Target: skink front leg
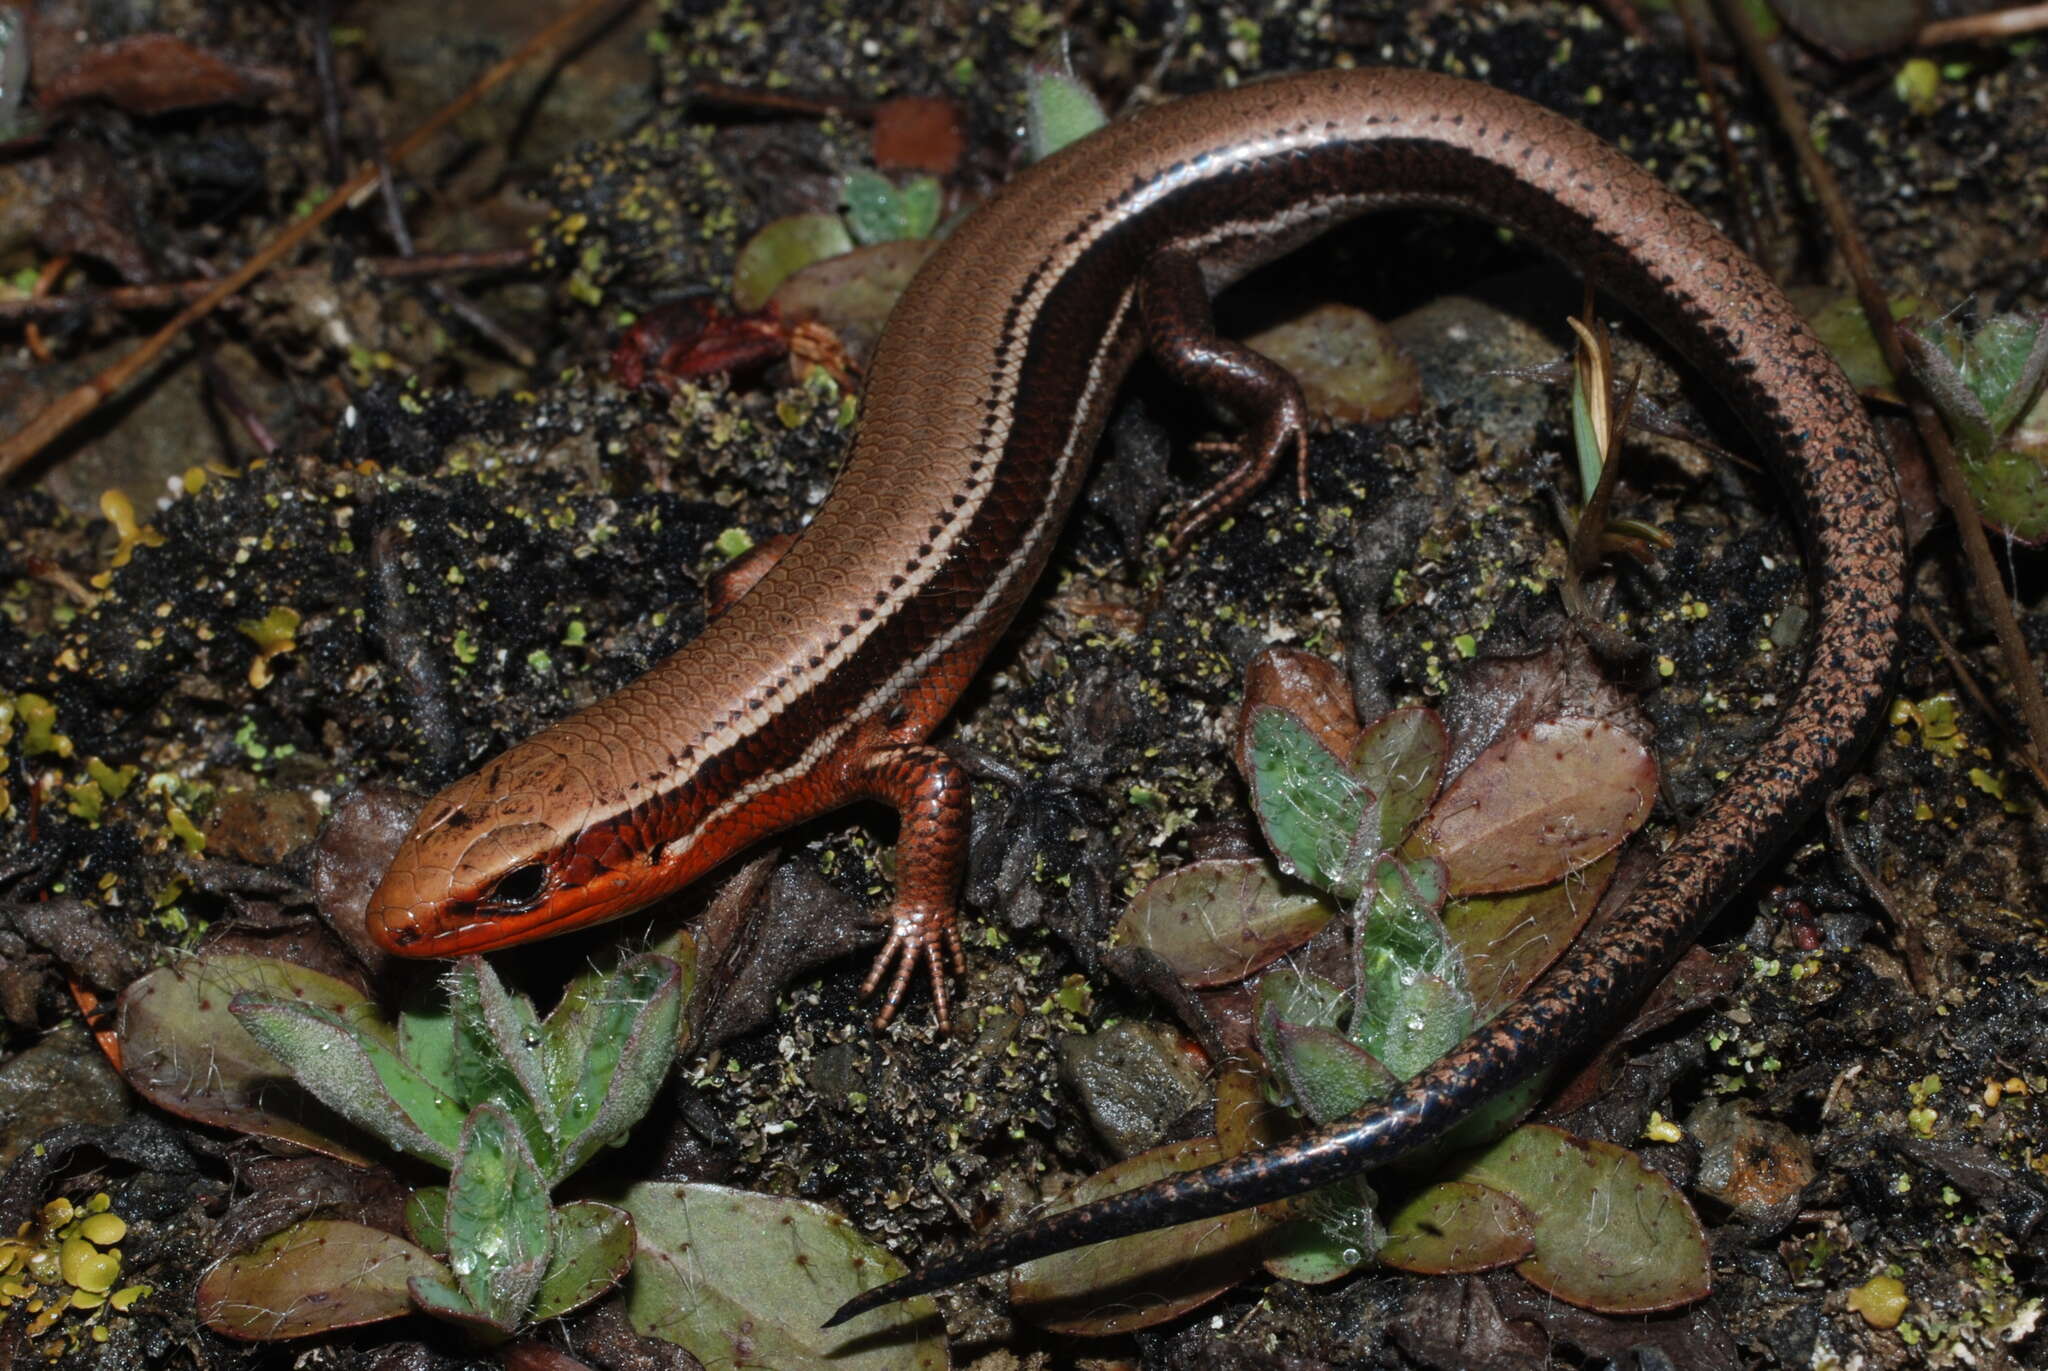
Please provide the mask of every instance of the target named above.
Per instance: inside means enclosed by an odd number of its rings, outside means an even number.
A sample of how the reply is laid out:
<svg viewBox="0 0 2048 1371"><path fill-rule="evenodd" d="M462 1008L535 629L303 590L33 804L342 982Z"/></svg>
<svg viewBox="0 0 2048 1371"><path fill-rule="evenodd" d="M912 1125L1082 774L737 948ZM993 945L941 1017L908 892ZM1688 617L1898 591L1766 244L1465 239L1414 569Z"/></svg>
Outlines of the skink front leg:
<svg viewBox="0 0 2048 1371"><path fill-rule="evenodd" d="M1282 367L1250 348L1217 335L1207 286L1196 258L1187 252L1167 250L1154 255L1145 266L1140 283L1140 309L1146 346L1175 380L1226 405L1245 430L1235 445L1238 461L1176 520L1169 534L1169 556L1178 556L1195 535L1236 508L1272 475L1291 448L1297 458L1300 497L1307 500L1307 428L1309 412L1298 381Z"/></svg>
<svg viewBox="0 0 2048 1371"><path fill-rule="evenodd" d="M910 744L889 744L872 751L848 782L852 791L884 802L897 809L902 822L897 845L897 895L885 917L890 931L861 989L865 997L890 979L875 1025L884 1026L894 1017L920 958L928 963L939 1029L950 1029L950 998L943 960L964 977L966 963L954 913L968 848L971 787L965 770L938 748Z"/></svg>

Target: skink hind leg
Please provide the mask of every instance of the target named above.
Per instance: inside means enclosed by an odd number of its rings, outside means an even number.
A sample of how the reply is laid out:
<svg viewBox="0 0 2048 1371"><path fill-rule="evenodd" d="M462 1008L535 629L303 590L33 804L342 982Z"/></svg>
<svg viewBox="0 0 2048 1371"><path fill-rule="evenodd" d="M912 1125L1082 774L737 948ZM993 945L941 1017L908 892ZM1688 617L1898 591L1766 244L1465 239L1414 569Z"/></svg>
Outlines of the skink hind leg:
<svg viewBox="0 0 2048 1371"><path fill-rule="evenodd" d="M850 781L857 792L892 805L902 818L897 848L897 895L885 917L890 931L861 989L866 997L888 982L875 1026L885 1026L895 1015L920 959L928 965L940 1030L950 1030L950 998L945 965L964 977L966 961L954 914L969 838L970 783L963 769L942 751L926 746L892 743L873 752Z"/></svg>
<svg viewBox="0 0 2048 1371"><path fill-rule="evenodd" d="M1227 515L1269 478L1291 450L1296 456L1300 499L1308 499L1307 452L1308 408L1297 380L1282 367L1249 348L1217 335L1205 280L1195 257L1185 252L1165 251L1154 256L1145 266L1140 285L1141 318L1147 347L1176 381L1224 403L1245 428L1233 445L1238 461L1176 520L1169 532L1170 556L1178 556L1197 533Z"/></svg>

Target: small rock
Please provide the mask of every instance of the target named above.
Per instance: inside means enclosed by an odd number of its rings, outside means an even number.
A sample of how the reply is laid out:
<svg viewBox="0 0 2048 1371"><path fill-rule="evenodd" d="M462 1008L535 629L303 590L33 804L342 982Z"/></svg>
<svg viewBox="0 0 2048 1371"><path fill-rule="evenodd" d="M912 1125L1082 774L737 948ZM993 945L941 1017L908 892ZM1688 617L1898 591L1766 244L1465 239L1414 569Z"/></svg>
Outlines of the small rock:
<svg viewBox="0 0 2048 1371"><path fill-rule="evenodd" d="M1159 1142L1166 1128L1200 1100L1202 1072L1184 1037L1165 1025L1124 1022L1094 1034L1069 1036L1061 1043L1062 1077L1081 1100L1095 1129L1119 1157L1128 1158Z"/></svg>
<svg viewBox="0 0 2048 1371"><path fill-rule="evenodd" d="M74 1020L65 1022L34 1045L0 1066L0 1171L4 1171L21 1151L50 1130L66 1124L113 1125L128 1117L129 1099L127 1088L79 1022Z"/></svg>
<svg viewBox="0 0 2048 1371"><path fill-rule="evenodd" d="M1784 1124L1754 1117L1741 1103L1715 1103L1694 1110L1686 1125L1703 1149L1695 1187L1752 1222L1776 1219L1787 1206L1796 1205L1804 1188L1813 1181L1816 1171L1810 1147Z"/></svg>

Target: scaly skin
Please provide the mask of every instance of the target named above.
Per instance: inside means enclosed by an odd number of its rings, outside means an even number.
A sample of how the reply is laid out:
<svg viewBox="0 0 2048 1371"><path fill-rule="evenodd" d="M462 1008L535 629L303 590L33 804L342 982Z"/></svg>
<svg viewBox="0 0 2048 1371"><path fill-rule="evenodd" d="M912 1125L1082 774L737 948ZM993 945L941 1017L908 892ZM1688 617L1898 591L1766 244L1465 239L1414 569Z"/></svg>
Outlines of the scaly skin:
<svg viewBox="0 0 2048 1371"><path fill-rule="evenodd" d="M1525 233L1565 258L1663 334L1731 402L1784 482L1807 535L1816 624L1806 677L1778 726L1599 935L1571 952L1519 1004L1384 1102L1298 1139L1025 1225L851 1301L834 1319L1070 1247L1263 1203L1384 1163L1440 1134L1482 1101L1571 1050L1648 989L1712 914L1791 836L1851 759L1879 715L1901 610L1904 562L1892 479L1850 385L1764 272L1634 162L1560 117L1491 88L1419 72L1370 70L1289 77L1148 109L1025 171L938 249L895 310L874 360L859 437L834 493L782 561L698 639L620 693L523 743L431 803L372 901L371 926L394 951L436 956L500 946L623 914L679 887L766 834L865 795L905 811L903 877L890 944L870 983L898 967L885 1017L920 956L941 995L964 837L964 787L941 753L921 746L1018 609L1075 494L1122 371L1148 345L1177 376L1218 390L1252 418L1242 465L1202 509L1213 517L1300 442L1298 393L1286 377L1209 334L1191 283L1215 288L1336 223L1380 207L1420 204L1462 209Z"/></svg>

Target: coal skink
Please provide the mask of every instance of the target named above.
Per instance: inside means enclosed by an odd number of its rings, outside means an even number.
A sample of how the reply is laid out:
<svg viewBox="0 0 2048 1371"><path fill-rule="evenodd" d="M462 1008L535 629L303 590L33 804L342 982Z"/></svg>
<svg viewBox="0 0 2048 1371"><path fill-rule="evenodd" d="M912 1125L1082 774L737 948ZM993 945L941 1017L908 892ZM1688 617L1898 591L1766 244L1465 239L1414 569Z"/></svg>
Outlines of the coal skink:
<svg viewBox="0 0 2048 1371"><path fill-rule="evenodd" d="M439 956L501 946L615 917L680 887L765 835L858 798L882 799L902 813L898 890L868 989L889 979L885 1018L924 959L943 1020L968 794L957 764L924 743L1011 619L1042 568L1083 477L1120 377L1142 348L1245 421L1237 466L1182 519L1182 538L1245 495L1303 441L1305 408L1289 375L1212 332L1208 293L1338 223L1384 206L1446 206L1512 227L1567 259L1661 333L1732 403L1783 480L1807 537L1815 626L1805 678L1778 725L1598 935L1570 952L1527 996L1385 1102L1285 1143L1025 1224L850 1301L833 1319L1067 1248L1265 1203L1377 1166L1439 1135L1476 1105L1584 1041L1604 1019L1645 992L1706 921L1802 823L1879 718L1905 590L1894 482L1849 383L1764 272L1634 162L1556 114L1485 86L1421 72L1364 69L1287 77L1147 109L1024 171L935 251L895 310L874 356L860 430L842 475L810 526L750 592L691 643L619 693L518 745L429 803L372 900L371 928L394 952Z"/></svg>

